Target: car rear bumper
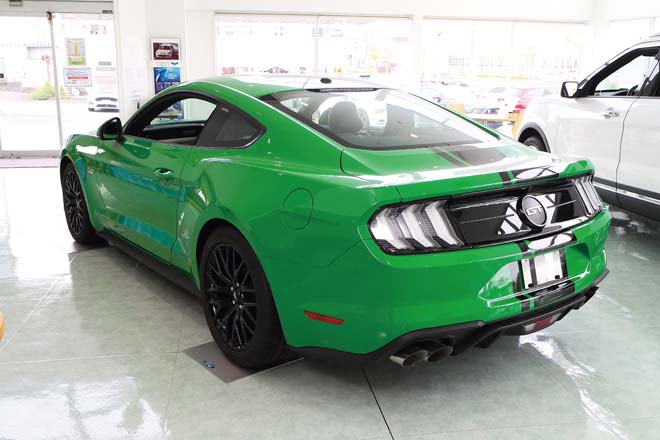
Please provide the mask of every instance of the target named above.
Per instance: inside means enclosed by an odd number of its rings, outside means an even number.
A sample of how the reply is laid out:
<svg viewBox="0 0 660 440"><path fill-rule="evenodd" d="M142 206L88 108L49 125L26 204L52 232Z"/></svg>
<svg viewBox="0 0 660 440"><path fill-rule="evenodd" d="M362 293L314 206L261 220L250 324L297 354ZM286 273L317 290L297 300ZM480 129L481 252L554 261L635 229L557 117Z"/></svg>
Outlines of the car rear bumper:
<svg viewBox="0 0 660 440"><path fill-rule="evenodd" d="M291 348L296 352L307 357L354 366L366 366L392 355L409 346L424 342L434 342L448 345L453 348L452 355L457 355L472 347L487 348L503 335L517 335L529 333L540 330L545 327L534 328L528 332L526 327L539 323L548 322L555 323L562 319L570 312L580 308L593 297L598 289L597 285L608 275L609 271L605 270L590 286L577 294L543 308L511 317L489 322L479 321L474 321L413 331L400 336L378 349L368 353L360 354L318 347Z"/></svg>
<svg viewBox="0 0 660 440"><path fill-rule="evenodd" d="M287 343L295 350L309 354L327 349L369 357L403 337L421 331L480 322L486 324L537 312L588 293L600 280L606 270L605 241L609 230L610 216L606 209L600 214L568 231L574 238L557 250L563 253L567 269L567 279L546 285L535 292L517 289L511 269L519 266L524 259L555 251L546 249L533 251L524 247L533 242L508 243L463 250L419 255L387 255L372 241L360 241L330 264L323 267L302 266L299 262L271 261L269 278ZM331 324L310 318L307 312L339 319L341 324Z"/></svg>

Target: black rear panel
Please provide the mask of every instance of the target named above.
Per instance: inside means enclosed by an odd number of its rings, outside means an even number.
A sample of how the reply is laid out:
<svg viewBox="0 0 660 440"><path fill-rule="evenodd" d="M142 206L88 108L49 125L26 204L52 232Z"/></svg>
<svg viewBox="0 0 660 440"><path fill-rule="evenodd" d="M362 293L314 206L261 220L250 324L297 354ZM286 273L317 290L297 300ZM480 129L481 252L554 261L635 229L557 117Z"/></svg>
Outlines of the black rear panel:
<svg viewBox="0 0 660 440"><path fill-rule="evenodd" d="M543 185L510 188L505 190L461 197L453 197L448 206L451 216L467 245L483 245L498 242L510 241L558 231L587 219L588 215L573 180L566 180ZM542 228L530 227L520 212L520 200L526 195L534 196L543 206L547 214L547 224Z"/></svg>

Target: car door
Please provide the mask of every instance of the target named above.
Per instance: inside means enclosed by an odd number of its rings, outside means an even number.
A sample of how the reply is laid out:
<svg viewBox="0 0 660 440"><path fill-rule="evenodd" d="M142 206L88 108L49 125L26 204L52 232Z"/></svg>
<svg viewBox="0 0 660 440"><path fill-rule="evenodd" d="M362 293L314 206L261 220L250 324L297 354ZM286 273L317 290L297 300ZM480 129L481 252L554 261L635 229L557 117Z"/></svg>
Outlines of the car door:
<svg viewBox="0 0 660 440"><path fill-rule="evenodd" d="M660 160L660 79L659 68L660 54L658 54L641 89L639 98L633 104L629 111L625 121L621 145L621 156L617 174L617 190L620 204L624 208L654 218L660 218L660 176L657 171Z"/></svg>
<svg viewBox="0 0 660 440"><path fill-rule="evenodd" d="M207 98L185 93L169 93L144 107L127 123L122 141L102 141L97 156L98 167L96 171L99 191L104 203L102 215L106 226L116 234L167 262L171 261L171 249L176 239L177 207L181 186L181 175L187 159L211 113L216 105Z"/></svg>
<svg viewBox="0 0 660 440"><path fill-rule="evenodd" d="M642 79L658 53L656 48L634 48L624 53L614 60L604 66L582 84L578 94L573 98L563 98L557 126L555 152L561 155L587 157L595 163L597 181L606 187L615 188L621 141L626 115L637 98Z"/></svg>

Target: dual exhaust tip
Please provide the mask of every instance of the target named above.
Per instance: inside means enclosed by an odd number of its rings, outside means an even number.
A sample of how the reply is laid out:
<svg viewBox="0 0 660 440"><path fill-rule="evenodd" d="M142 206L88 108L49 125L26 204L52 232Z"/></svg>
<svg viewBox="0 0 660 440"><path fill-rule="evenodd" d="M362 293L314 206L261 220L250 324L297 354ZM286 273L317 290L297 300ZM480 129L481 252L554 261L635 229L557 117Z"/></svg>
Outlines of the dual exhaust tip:
<svg viewBox="0 0 660 440"><path fill-rule="evenodd" d="M453 351L453 347L443 343L429 341L425 341L412 345L406 347L395 354L390 356L391 361L403 367L412 367L424 362L436 362L445 359L451 355Z"/></svg>

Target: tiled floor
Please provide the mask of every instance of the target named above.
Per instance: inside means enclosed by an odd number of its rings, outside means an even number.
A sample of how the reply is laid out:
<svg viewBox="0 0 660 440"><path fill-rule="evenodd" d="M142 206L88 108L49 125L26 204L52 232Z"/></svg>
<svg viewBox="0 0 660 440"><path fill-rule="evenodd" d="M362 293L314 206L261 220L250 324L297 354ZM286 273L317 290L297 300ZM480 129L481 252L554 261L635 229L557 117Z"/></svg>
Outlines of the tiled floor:
<svg viewBox="0 0 660 440"><path fill-rule="evenodd" d="M405 370L387 361L364 370L335 368L303 359L233 381L224 381L186 353L211 341L197 300L165 281L113 247L85 249L72 243L63 220L56 169L0 169L0 309L6 317L6 336L0 343L0 439L343 439L648 439L660 439L660 225L617 211L608 246L610 273L598 294L586 307L539 334L499 340L490 350L474 350L440 363Z"/></svg>

